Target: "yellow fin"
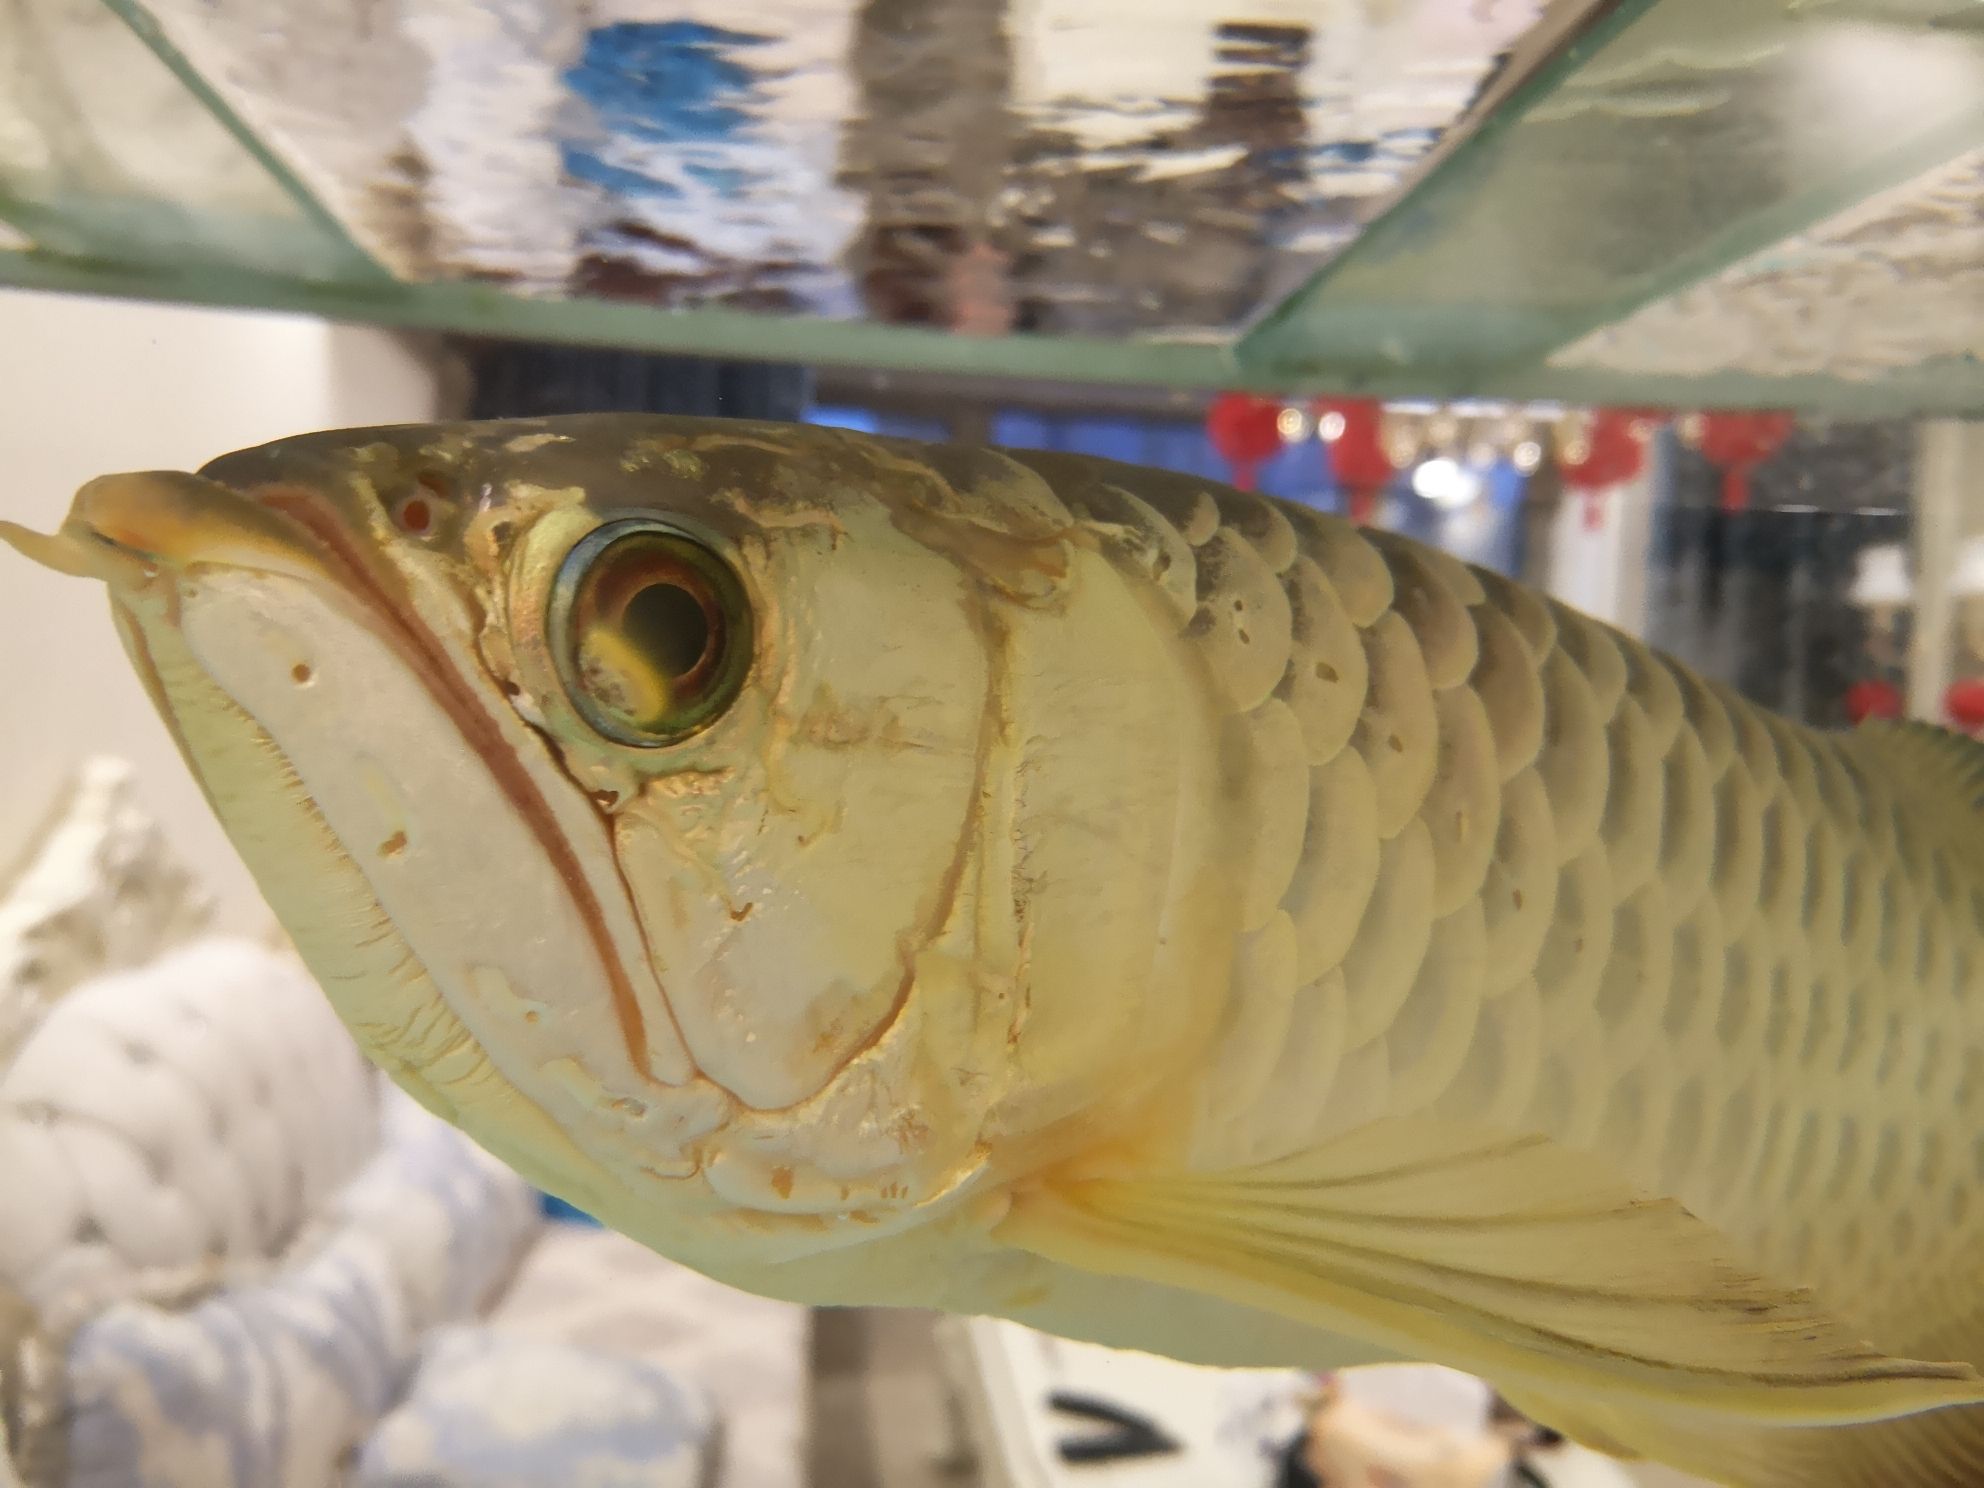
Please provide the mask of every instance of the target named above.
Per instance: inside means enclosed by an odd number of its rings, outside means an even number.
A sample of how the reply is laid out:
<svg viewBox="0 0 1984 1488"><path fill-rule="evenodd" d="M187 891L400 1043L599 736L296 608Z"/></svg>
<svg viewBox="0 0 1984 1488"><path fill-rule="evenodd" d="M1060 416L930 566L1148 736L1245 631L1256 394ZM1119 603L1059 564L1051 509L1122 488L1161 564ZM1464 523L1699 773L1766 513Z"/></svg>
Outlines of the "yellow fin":
<svg viewBox="0 0 1984 1488"><path fill-rule="evenodd" d="M1821 1427L1732 1427L1693 1415L1612 1409L1566 1397L1532 1396L1519 1392L1506 1398L1521 1411L1589 1448L1619 1457L1647 1457L1731 1488L1972 1488L1984 1481L1984 1407L1951 1408L1861 1424Z"/></svg>
<svg viewBox="0 0 1984 1488"><path fill-rule="evenodd" d="M1967 1365L1894 1359L1864 1344L1807 1292L1753 1274L1723 1235L1676 1203L1635 1194L1603 1163L1539 1137L1499 1137L1419 1117L1377 1122L1305 1154L1244 1170L1131 1177L1098 1172L1055 1177L1020 1195L995 1234L1003 1242L1091 1272L1123 1274L1208 1294L1486 1376L1503 1386L1754 1425L1828 1424L1879 1419L1947 1405L1984 1401L1984 1381Z"/></svg>

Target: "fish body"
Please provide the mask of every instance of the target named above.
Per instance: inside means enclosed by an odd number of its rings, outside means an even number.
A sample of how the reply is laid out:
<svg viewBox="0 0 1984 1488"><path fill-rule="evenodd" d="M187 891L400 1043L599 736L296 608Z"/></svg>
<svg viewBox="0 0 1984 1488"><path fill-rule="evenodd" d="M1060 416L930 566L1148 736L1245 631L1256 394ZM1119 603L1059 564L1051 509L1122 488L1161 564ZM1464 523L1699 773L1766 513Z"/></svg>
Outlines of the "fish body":
<svg viewBox="0 0 1984 1488"><path fill-rule="evenodd" d="M1969 743L1908 726L1825 734L1782 720L1565 606L1407 540L1195 479L1062 455L927 446L782 426L609 416L314 434L220 459L198 476L113 477L85 488L60 538L10 537L43 560L107 579L132 659L276 912L367 1052L414 1094L536 1181L655 1248L739 1286L804 1302L937 1306L1212 1364L1325 1367L1421 1356L1473 1370L1570 1435L1741 1485L1984 1483L1978 1111L1984 1106L1984 761Z"/></svg>

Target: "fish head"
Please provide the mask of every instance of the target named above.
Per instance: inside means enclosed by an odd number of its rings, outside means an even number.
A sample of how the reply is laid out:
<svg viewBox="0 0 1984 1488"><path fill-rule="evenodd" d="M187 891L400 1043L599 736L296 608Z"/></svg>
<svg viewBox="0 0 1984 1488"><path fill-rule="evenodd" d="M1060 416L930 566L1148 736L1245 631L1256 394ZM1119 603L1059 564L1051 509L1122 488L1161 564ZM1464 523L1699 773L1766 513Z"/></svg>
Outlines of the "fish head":
<svg viewBox="0 0 1984 1488"><path fill-rule="evenodd" d="M107 477L82 489L60 537L9 536L45 561L105 579L132 660L274 911L363 1046L397 1081L547 1189L699 1265L755 1245L765 1257L854 1242L963 1202L990 1168L1029 1078L1021 1024L1027 928L1017 922L1010 852L1016 829L988 804L1012 778L1015 699L999 680L1016 613L1052 606L1071 564L1067 512L1015 465L962 477L831 430L604 416L312 434L219 458L197 473Z"/></svg>

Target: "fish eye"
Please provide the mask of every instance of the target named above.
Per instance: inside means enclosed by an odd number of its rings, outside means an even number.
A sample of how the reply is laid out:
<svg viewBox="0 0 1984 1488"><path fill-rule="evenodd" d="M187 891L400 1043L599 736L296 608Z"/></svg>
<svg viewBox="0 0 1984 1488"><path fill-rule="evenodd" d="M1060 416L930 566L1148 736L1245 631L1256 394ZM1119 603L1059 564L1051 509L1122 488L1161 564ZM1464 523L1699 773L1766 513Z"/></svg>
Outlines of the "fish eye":
<svg viewBox="0 0 1984 1488"><path fill-rule="evenodd" d="M682 741L714 723L737 697L751 662L750 610L742 582L728 563L701 540L667 524L640 518L605 523L582 538L563 559L553 588L549 638L567 692L584 720L601 734L620 743L653 749Z"/></svg>

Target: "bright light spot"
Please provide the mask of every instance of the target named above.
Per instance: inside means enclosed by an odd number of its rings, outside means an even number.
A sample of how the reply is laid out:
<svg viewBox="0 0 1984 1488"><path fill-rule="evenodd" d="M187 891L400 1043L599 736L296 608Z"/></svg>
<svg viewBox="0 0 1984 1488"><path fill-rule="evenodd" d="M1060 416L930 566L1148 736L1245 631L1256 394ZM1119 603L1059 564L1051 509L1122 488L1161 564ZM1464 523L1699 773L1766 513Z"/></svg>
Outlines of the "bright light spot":
<svg viewBox="0 0 1984 1488"><path fill-rule="evenodd" d="M1543 457L1542 445L1534 440L1524 440L1516 445L1512 453L1512 462L1519 472L1526 475L1532 474L1540 467Z"/></svg>
<svg viewBox="0 0 1984 1488"><path fill-rule="evenodd" d="M1481 494L1481 480L1475 472L1451 458L1440 457L1423 462L1415 469L1412 479L1413 488L1418 495L1444 510L1453 510L1471 505Z"/></svg>
<svg viewBox="0 0 1984 1488"><path fill-rule="evenodd" d="M1297 442L1304 437L1306 426L1306 417L1300 409L1293 407L1284 407L1279 413L1277 419L1277 430L1283 441L1287 443Z"/></svg>
<svg viewBox="0 0 1984 1488"><path fill-rule="evenodd" d="M1318 424L1318 435L1324 442L1333 442L1342 437L1347 427L1347 420L1340 411L1329 411L1322 416Z"/></svg>

